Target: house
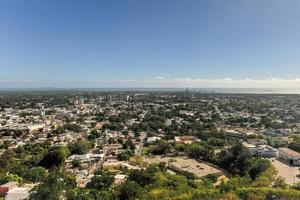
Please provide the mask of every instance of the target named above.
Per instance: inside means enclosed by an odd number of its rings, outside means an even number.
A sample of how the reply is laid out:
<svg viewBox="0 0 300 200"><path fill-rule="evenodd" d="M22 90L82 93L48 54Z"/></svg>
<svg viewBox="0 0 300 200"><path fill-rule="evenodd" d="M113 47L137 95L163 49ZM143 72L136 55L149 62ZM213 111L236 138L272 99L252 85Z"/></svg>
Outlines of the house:
<svg viewBox="0 0 300 200"><path fill-rule="evenodd" d="M80 155L74 154L76 155L72 155L65 161L69 163L73 161L73 160L77 160L81 163L97 162L97 161L101 160L106 156L103 154L93 154L87 153L89 154Z"/></svg>
<svg viewBox="0 0 300 200"><path fill-rule="evenodd" d="M248 150L249 148L250 153L254 156L258 156L268 158L274 157L278 157L279 153L280 152L276 149L268 145L263 144L259 143L256 143L256 145L252 144L248 142L243 142L243 144Z"/></svg>
<svg viewBox="0 0 300 200"><path fill-rule="evenodd" d="M270 158L271 157L278 157L279 155L279 151L276 149L268 145L261 145L257 146L257 148L256 155L259 156Z"/></svg>
<svg viewBox="0 0 300 200"><path fill-rule="evenodd" d="M114 184L118 185L123 184L126 180L127 176L123 174L119 174L115 175L114 179L115 177Z"/></svg>
<svg viewBox="0 0 300 200"><path fill-rule="evenodd" d="M249 139L248 138L247 143L252 144L256 146L261 145L267 145L268 143L266 140L262 139Z"/></svg>
<svg viewBox="0 0 300 200"><path fill-rule="evenodd" d="M162 138L154 136L152 137L148 137L147 140L147 144L151 144L155 143L155 142L160 140Z"/></svg>
<svg viewBox="0 0 300 200"><path fill-rule="evenodd" d="M41 130L46 126L43 124L33 124L28 126L29 133L35 132L36 131Z"/></svg>
<svg viewBox="0 0 300 200"><path fill-rule="evenodd" d="M224 131L226 135L226 136L235 138L240 139L244 139L246 135L245 133L238 130L235 130L229 129Z"/></svg>
<svg viewBox="0 0 300 200"><path fill-rule="evenodd" d="M279 158L286 163L293 166L300 166L300 153L299 153L288 148L280 148L278 149L279 151Z"/></svg>
<svg viewBox="0 0 300 200"><path fill-rule="evenodd" d="M189 144L197 142L199 140L194 136L175 136L174 139L175 143L178 144Z"/></svg>

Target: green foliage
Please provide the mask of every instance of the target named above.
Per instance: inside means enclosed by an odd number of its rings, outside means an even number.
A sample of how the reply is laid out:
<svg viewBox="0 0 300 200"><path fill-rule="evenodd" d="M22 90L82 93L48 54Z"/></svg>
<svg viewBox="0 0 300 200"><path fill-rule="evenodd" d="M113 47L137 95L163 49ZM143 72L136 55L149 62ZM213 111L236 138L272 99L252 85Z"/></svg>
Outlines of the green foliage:
<svg viewBox="0 0 300 200"><path fill-rule="evenodd" d="M210 146L205 143L200 144L196 143L188 145L188 149L190 153L190 157L194 158L199 159L199 158L207 161L213 160L213 152Z"/></svg>
<svg viewBox="0 0 300 200"><path fill-rule="evenodd" d="M140 185L143 186L145 186L153 182L154 181L153 178L153 174L151 173L146 172L148 171L141 169L143 170L133 170L130 174L128 178L129 179L127 180L134 181Z"/></svg>
<svg viewBox="0 0 300 200"><path fill-rule="evenodd" d="M131 141L133 140L126 140L125 144L124 142L123 144L124 145L122 145L124 149L129 150L131 150L133 153L135 149L135 146L133 142Z"/></svg>
<svg viewBox="0 0 300 200"><path fill-rule="evenodd" d="M114 174L109 172L101 171L99 171L96 175L92 177L91 182L87 184L87 188L92 189L100 190L107 189L113 184L114 180Z"/></svg>
<svg viewBox="0 0 300 200"><path fill-rule="evenodd" d="M51 136L57 136L61 134L65 133L65 128L60 126L58 127L54 130L52 131Z"/></svg>
<svg viewBox="0 0 300 200"><path fill-rule="evenodd" d="M97 122L101 122L105 120L105 116L104 113L100 113L96 115L95 119Z"/></svg>
<svg viewBox="0 0 300 200"><path fill-rule="evenodd" d="M19 184L23 182L23 178L18 176L19 175L8 173L2 178L0 178L0 184L4 184L10 182L15 182L19 183Z"/></svg>
<svg viewBox="0 0 300 200"><path fill-rule="evenodd" d="M192 200L213 200L218 199L216 198L220 195L219 194L218 190L214 189L209 189L207 190L199 190L193 194L195 195L192 196Z"/></svg>
<svg viewBox="0 0 300 200"><path fill-rule="evenodd" d="M104 124L102 128L104 129L108 129L114 131L122 131L124 128L124 126L118 123L112 122L113 123L108 123Z"/></svg>
<svg viewBox="0 0 300 200"><path fill-rule="evenodd" d="M141 195L142 191L142 187L137 183L132 181L126 181L126 183L121 186L119 190L119 196L120 200L132 200L136 199L137 196Z"/></svg>
<svg viewBox="0 0 300 200"><path fill-rule="evenodd" d="M220 166L229 172L235 175L239 175L243 176L246 175L250 167L251 167L252 157L249 151L240 143L239 143L235 145L227 152L228 151L222 151L220 155Z"/></svg>
<svg viewBox="0 0 300 200"><path fill-rule="evenodd" d="M5 173L9 171L10 169L14 168L17 163L15 161L15 157L16 155L14 151L10 150L6 150L0 158L0 172Z"/></svg>
<svg viewBox="0 0 300 200"><path fill-rule="evenodd" d="M76 188L75 189L69 190L67 193L67 200L112 200L113 198L112 193L109 191L100 191L92 189Z"/></svg>
<svg viewBox="0 0 300 200"><path fill-rule="evenodd" d="M66 196L66 191L76 187L76 183L75 178L69 176L59 172L55 170L53 170L43 181L41 184L39 184L35 187L33 189L30 193L30 195L29 199L32 200L42 200L40 199L47 200L58 200L62 199L62 197Z"/></svg>
<svg viewBox="0 0 300 200"><path fill-rule="evenodd" d="M208 137L208 144L212 146L220 147L224 147L226 144L226 140L214 137L210 137L209 139Z"/></svg>
<svg viewBox="0 0 300 200"><path fill-rule="evenodd" d="M161 140L157 142L151 149L151 153L155 155L159 155L166 154L170 152L172 148L170 144L167 142L163 140Z"/></svg>
<svg viewBox="0 0 300 200"><path fill-rule="evenodd" d="M269 168L272 166L271 162L269 160L265 159L258 159L254 161L249 171L249 173L250 177L254 180L255 179Z"/></svg>
<svg viewBox="0 0 300 200"><path fill-rule="evenodd" d="M218 178L223 174L221 173L215 173L213 174L209 174L204 177L204 178L209 180L213 182L213 183L217 182Z"/></svg>
<svg viewBox="0 0 300 200"><path fill-rule="evenodd" d="M78 133L82 131L82 127L80 125L76 124L64 124L64 129L76 132Z"/></svg>
<svg viewBox="0 0 300 200"><path fill-rule="evenodd" d="M88 153L88 152L92 147L90 143L86 141L79 141L68 145L68 148L71 154L74 155L72 154L77 154L82 155Z"/></svg>
<svg viewBox="0 0 300 200"><path fill-rule="evenodd" d="M236 190L237 195L242 199L249 200L270 200L274 199L291 200L296 200L300 199L300 191L289 189L282 189L270 188L266 188L262 187L262 188L241 187Z"/></svg>
<svg viewBox="0 0 300 200"><path fill-rule="evenodd" d="M129 160L129 159L132 154L129 152L125 152L121 153L117 155L117 159L120 161L125 161Z"/></svg>
<svg viewBox="0 0 300 200"><path fill-rule="evenodd" d="M275 180L276 172L275 168L272 166L270 166L270 167L266 169L266 170L259 173L259 174L253 182L252 185L256 187L270 187L274 181Z"/></svg>
<svg viewBox="0 0 300 200"><path fill-rule="evenodd" d="M300 152L300 138L299 137L295 137L292 143L290 143L288 147L293 150L299 152Z"/></svg>
<svg viewBox="0 0 300 200"><path fill-rule="evenodd" d="M80 161L75 159L74 160L73 159L71 163L73 168L79 168L80 166Z"/></svg>
<svg viewBox="0 0 300 200"><path fill-rule="evenodd" d="M88 136L89 141L90 140L94 140L100 137L101 137L102 133L100 131L96 130L92 130L90 134Z"/></svg>
<svg viewBox="0 0 300 200"><path fill-rule="evenodd" d="M246 186L251 183L251 178L245 177L234 177L230 179L226 182L223 181L219 186L219 189L221 193L226 193L234 191L241 186Z"/></svg>
<svg viewBox="0 0 300 200"><path fill-rule="evenodd" d="M45 168L41 167L34 167L36 168L29 169L24 175L25 178L30 181L34 183L39 182L41 182L48 174L47 170Z"/></svg>
<svg viewBox="0 0 300 200"><path fill-rule="evenodd" d="M44 158L40 161L39 165L44 167L46 168L50 168L54 166L56 167L60 167L64 162L68 155L68 149L65 147L57 147L52 149L44 156Z"/></svg>
<svg viewBox="0 0 300 200"><path fill-rule="evenodd" d="M129 130L133 130L131 131L136 132L147 131L149 127L148 127L146 123L142 122L143 123L137 123L139 124L136 123L132 124L129 128Z"/></svg>
<svg viewBox="0 0 300 200"><path fill-rule="evenodd" d="M284 189L288 188L288 186L285 181L285 179L281 177L277 177L273 183L273 187L278 188Z"/></svg>

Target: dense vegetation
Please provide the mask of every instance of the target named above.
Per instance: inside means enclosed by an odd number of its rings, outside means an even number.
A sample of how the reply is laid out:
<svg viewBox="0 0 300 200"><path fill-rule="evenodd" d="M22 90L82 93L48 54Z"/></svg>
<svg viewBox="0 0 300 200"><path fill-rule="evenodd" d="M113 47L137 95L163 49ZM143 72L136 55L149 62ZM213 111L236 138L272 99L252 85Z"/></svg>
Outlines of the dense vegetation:
<svg viewBox="0 0 300 200"><path fill-rule="evenodd" d="M123 184L119 186L113 186L113 175L109 172L99 171L90 184L84 189L77 188L74 180L71 176L65 175L54 170L43 180L42 184L36 186L29 199L42 199L48 200L59 199L63 196L71 200L75 199L90 200L94 199L101 200L126 200L135 199L155 200L157 199L192 200L212 199L225 200L241 199L250 200L277 199L300 199L300 191L293 189L286 189L286 186L279 181L275 181L276 185L274 187L270 187L272 179L274 178L274 169L264 160L258 160L253 163L249 172L251 176L248 174L242 177L238 176L233 176L230 180L217 183L215 178L211 176L205 177L199 181L190 176L176 175L172 175L167 172L166 168L163 164L150 166L144 170L134 170L129 172L127 181Z"/></svg>

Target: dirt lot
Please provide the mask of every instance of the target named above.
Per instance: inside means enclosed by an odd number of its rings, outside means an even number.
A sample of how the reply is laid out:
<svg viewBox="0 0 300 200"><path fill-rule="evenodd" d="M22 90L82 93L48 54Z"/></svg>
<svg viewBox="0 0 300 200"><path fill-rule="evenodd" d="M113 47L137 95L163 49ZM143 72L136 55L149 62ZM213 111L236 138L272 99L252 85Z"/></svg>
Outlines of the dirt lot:
<svg viewBox="0 0 300 200"><path fill-rule="evenodd" d="M285 164L275 159L270 159L271 162L278 172L278 176L279 176L283 177L286 181L287 184L293 184L299 182L300 180L296 175L300 174L299 168L297 167L292 167Z"/></svg>
<svg viewBox="0 0 300 200"><path fill-rule="evenodd" d="M169 163L180 169L184 171L190 172L195 174L196 176L201 177L205 176L209 174L212 174L221 172L221 171L215 168L204 163L201 163L193 159L192 159L185 157L166 157L156 156L154 157L146 157L145 156L144 161L151 164L152 163L157 163L162 162Z"/></svg>

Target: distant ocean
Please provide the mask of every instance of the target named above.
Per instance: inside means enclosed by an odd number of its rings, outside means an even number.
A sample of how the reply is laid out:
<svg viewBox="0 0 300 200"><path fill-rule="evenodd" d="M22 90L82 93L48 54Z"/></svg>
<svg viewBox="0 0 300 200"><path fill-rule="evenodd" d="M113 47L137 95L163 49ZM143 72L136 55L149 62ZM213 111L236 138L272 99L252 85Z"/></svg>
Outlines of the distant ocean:
<svg viewBox="0 0 300 200"><path fill-rule="evenodd" d="M123 92L128 91L143 91L147 92L154 91L169 91L173 92L180 91L185 91L187 88L0 88L0 91L4 92L5 91L15 91L13 92L22 91L22 92L26 91L30 92L31 91L88 91L93 92L91 91L100 92L110 92L119 91ZM229 93L236 94L240 93L245 94L300 94L300 88L271 88L273 89L267 88L188 88L188 89L193 92L212 93L224 93L231 94Z"/></svg>
<svg viewBox="0 0 300 200"><path fill-rule="evenodd" d="M216 88L212 89L195 89L195 91L208 91L216 93L233 93L258 94L300 94L300 88L271 88L273 89L265 88Z"/></svg>

